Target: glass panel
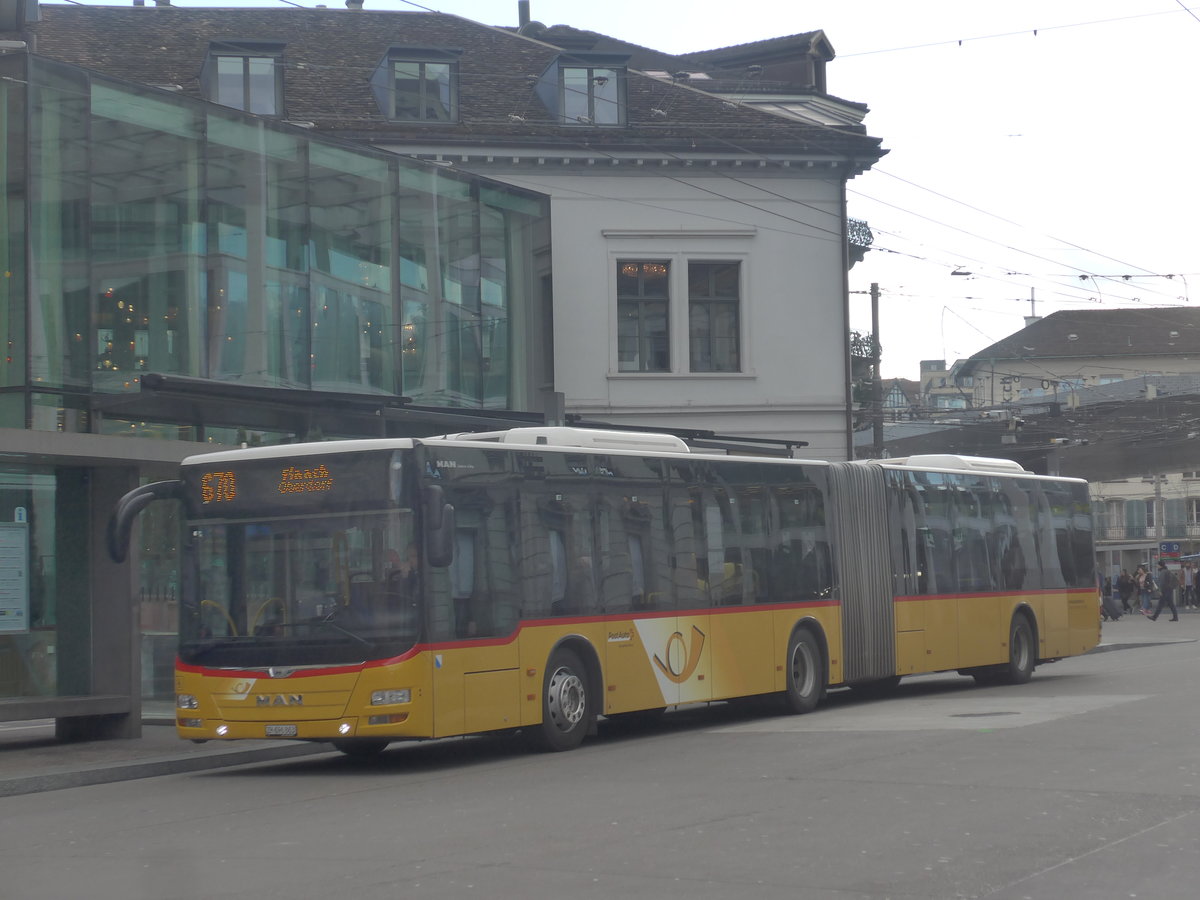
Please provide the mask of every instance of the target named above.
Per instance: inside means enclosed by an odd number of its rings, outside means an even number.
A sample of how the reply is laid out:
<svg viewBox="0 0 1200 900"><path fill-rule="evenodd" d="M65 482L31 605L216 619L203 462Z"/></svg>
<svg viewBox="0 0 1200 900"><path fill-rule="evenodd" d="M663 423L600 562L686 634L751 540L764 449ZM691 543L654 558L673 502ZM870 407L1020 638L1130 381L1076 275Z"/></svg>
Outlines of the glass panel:
<svg viewBox="0 0 1200 900"><path fill-rule="evenodd" d="M422 86L423 98L423 118L432 121L450 121L454 118L452 106L452 68L451 64L424 63L425 75Z"/></svg>
<svg viewBox="0 0 1200 900"><path fill-rule="evenodd" d="M239 109L245 109L245 58L238 56L220 56L216 58L217 77L215 101L219 104Z"/></svg>
<svg viewBox="0 0 1200 900"><path fill-rule="evenodd" d="M108 435L141 438L188 441L196 441L198 429L191 425L105 417L99 424L99 433Z"/></svg>
<svg viewBox="0 0 1200 900"><path fill-rule="evenodd" d="M272 131L261 123L238 121L214 114L209 116L209 148L206 173L210 203L210 238L220 252L210 258L210 375L270 386L308 387L310 377L308 337L308 250L305 238L308 222L307 172L302 145L298 139Z"/></svg>
<svg viewBox="0 0 1200 900"><path fill-rule="evenodd" d="M393 290L391 261L393 196L391 170L386 162L330 148L315 148L310 158L309 191L314 288L317 298L311 319L311 362L313 387L337 390L373 390L399 394L400 384L397 361L397 346L402 340L392 302Z"/></svg>
<svg viewBox="0 0 1200 900"><path fill-rule="evenodd" d="M589 70L585 68L564 68L562 72L563 86L563 98L562 107L564 120L569 123L575 123L583 119L590 118Z"/></svg>
<svg viewBox="0 0 1200 900"><path fill-rule="evenodd" d="M593 105L593 116L595 124L602 125L620 124L620 83L618 71L609 69L592 69L591 87L594 100Z"/></svg>
<svg viewBox="0 0 1200 900"><path fill-rule="evenodd" d="M237 428L206 425L204 429L204 441L207 443L228 446L254 446L296 442L301 437L294 433L242 427Z"/></svg>
<svg viewBox="0 0 1200 900"><path fill-rule="evenodd" d="M178 630L181 577L180 552L182 544L182 522L179 503L153 503L143 512L137 533L140 537L138 580L138 616L141 638L141 685L143 699L174 700L174 664ZM194 439L180 435L179 439Z"/></svg>
<svg viewBox="0 0 1200 900"><path fill-rule="evenodd" d="M26 96L25 75L22 55L0 58L0 74L5 76L0 82L0 189L0 282L0 343L5 351L0 357L0 387L24 385L26 376L26 228L25 224L27 167L25 155L25 118ZM13 417L6 415L0 418L5 427L24 427L24 410L22 401L18 425L9 425Z"/></svg>
<svg viewBox="0 0 1200 900"><path fill-rule="evenodd" d="M89 400L83 394L71 395L32 393L31 397L32 417L31 428L35 430L80 433L89 433L90 427Z"/></svg>
<svg viewBox="0 0 1200 900"><path fill-rule="evenodd" d="M25 403L26 395L22 393L8 393L0 394L0 427L7 428L27 428Z"/></svg>
<svg viewBox="0 0 1200 900"><path fill-rule="evenodd" d="M480 314L480 286L479 207L473 196L473 185L443 178L438 180L438 247L442 278L443 303L439 304L440 322L433 325L434 341L439 335L444 340L443 355L447 392L443 401L451 405L478 406L482 398L482 324Z"/></svg>
<svg viewBox="0 0 1200 900"><path fill-rule="evenodd" d="M84 336L90 333L88 289L88 131L88 88L85 80L46 66L37 66L33 86L31 150L31 253L39 300L29 309L29 369L32 382L42 385L87 387L90 381L89 354Z"/></svg>
<svg viewBox="0 0 1200 900"><path fill-rule="evenodd" d="M277 106L277 100L275 60L268 57L251 57L246 60L247 68L247 77L248 111L256 114L275 115L280 112Z"/></svg>
<svg viewBox="0 0 1200 900"><path fill-rule="evenodd" d="M421 101L421 72L422 64L417 62L395 61L393 65L394 100L394 117L398 119L413 120L420 119L422 110Z"/></svg>
<svg viewBox="0 0 1200 900"><path fill-rule="evenodd" d="M93 349L82 340L88 329L78 328L69 337L82 364L94 353L95 387L100 390L136 390L138 373L145 371L192 375L200 374L199 347L206 276L204 264L205 244L200 195L200 139L198 118L190 110L97 84L93 90L91 239L94 258L92 280L97 332Z"/></svg>
<svg viewBox="0 0 1200 900"><path fill-rule="evenodd" d="M501 408L507 407L508 391L509 346L508 337L508 282L507 221L511 213L481 205L480 214L481 242L482 253L480 277L482 328L481 362L483 381L483 403L484 407Z"/></svg>
<svg viewBox="0 0 1200 900"><path fill-rule="evenodd" d="M0 697L54 696L61 692L86 694L88 686L79 673L87 671L90 656L87 611L67 609L73 601L68 593L60 593L60 582L69 591L74 584L79 566L58 563L56 551L61 526L70 531L62 536L78 537L80 522L86 522L86 503L82 503L82 520L59 523L57 480L53 470L30 467L11 467L0 470L0 522L9 523L0 527L0 539L6 547L5 556L21 568L27 592L16 598L6 596L0 621ZM59 652L63 647L61 639L82 656L80 660ZM86 567L86 553L75 556ZM26 522L17 524L22 515Z"/></svg>

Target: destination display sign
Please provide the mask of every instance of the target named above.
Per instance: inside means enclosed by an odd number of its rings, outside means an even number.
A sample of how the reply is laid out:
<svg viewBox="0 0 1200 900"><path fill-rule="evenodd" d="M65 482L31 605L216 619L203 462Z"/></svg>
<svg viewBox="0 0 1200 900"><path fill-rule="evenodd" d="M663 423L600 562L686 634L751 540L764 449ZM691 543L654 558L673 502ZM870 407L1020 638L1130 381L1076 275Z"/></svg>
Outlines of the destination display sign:
<svg viewBox="0 0 1200 900"><path fill-rule="evenodd" d="M205 465L201 459L184 468L183 478L190 494L199 501L194 507L202 517L223 518L245 516L262 517L289 513L349 511L390 506L399 500L399 473L402 468L402 451L377 450L357 453L285 456Z"/></svg>

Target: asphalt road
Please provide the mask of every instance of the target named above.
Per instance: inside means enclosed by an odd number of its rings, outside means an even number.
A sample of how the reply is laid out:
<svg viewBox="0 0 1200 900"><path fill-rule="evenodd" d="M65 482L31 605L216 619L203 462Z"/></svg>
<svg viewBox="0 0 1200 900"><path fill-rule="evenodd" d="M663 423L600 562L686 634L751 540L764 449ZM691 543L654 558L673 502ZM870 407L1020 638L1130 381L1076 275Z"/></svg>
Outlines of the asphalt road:
<svg viewBox="0 0 1200 900"><path fill-rule="evenodd" d="M1095 654L1041 668L1028 686L981 689L955 675L909 679L887 700L866 700L840 691L813 715L794 717L725 706L669 713L651 727L602 726L600 736L570 754L531 755L516 738L481 738L398 746L365 765L333 754L0 799L0 898L7 900L142 898L531 898L799 898L803 900L999 898L1195 898L1200 889L1200 643L1182 643Z"/></svg>

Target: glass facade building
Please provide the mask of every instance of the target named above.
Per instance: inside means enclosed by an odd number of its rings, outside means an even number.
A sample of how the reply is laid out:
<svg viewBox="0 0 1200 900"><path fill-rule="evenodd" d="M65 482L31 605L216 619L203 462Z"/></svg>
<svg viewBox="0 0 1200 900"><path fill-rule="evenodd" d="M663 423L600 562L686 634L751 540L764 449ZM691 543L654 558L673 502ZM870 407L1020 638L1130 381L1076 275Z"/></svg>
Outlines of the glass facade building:
<svg viewBox="0 0 1200 900"><path fill-rule="evenodd" d="M174 462L204 445L466 430L454 416L539 412L544 385L541 287L549 270L549 207L546 197L439 167L318 137L309 131L167 92L116 81L25 53L0 55L0 164L4 193L0 210L0 507L0 718L55 717L66 731L101 734L137 716L141 696L170 695L177 522L170 511L154 510L143 524L140 559L127 571L102 558L102 537L112 500L139 481L169 476ZM125 640L132 614L143 635L140 647Z"/></svg>

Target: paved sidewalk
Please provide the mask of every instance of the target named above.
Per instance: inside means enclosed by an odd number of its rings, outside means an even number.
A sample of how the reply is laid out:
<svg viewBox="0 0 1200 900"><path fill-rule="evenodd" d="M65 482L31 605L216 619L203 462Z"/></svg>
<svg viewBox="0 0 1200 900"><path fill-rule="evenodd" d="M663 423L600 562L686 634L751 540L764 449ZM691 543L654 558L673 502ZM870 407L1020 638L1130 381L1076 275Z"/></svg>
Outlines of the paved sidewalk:
<svg viewBox="0 0 1200 900"><path fill-rule="evenodd" d="M199 744L179 739L170 720L156 720L143 725L141 738L76 742L59 742L55 740L53 719L33 722L0 723L0 797L218 768L325 753L337 753L329 745L294 741L216 741Z"/></svg>
<svg viewBox="0 0 1200 900"><path fill-rule="evenodd" d="M197 744L177 738L168 709L161 718L148 718L140 739L61 743L54 739L54 721L0 723L0 797L299 757L323 753L337 753L329 745L290 741L219 741ZM1136 613L1102 625L1102 640L1095 652L1200 640L1200 610L1182 611L1179 623L1164 617L1153 623Z"/></svg>

